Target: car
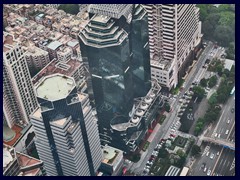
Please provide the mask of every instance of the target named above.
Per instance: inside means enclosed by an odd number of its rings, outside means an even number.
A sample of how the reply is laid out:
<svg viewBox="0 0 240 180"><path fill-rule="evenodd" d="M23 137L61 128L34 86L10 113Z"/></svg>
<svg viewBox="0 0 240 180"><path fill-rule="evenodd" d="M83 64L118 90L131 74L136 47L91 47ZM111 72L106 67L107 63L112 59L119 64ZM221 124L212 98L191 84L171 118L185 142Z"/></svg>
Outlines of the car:
<svg viewBox="0 0 240 180"><path fill-rule="evenodd" d="M202 163L201 168L202 169L204 169L206 165L206 163Z"/></svg>
<svg viewBox="0 0 240 180"><path fill-rule="evenodd" d="M215 133L215 139L218 135L218 133Z"/></svg>
<svg viewBox="0 0 240 180"><path fill-rule="evenodd" d="M230 119L228 119L227 124L231 123L230 122Z"/></svg>
<svg viewBox="0 0 240 180"><path fill-rule="evenodd" d="M232 108L231 110L232 114L234 112L234 108Z"/></svg>
<svg viewBox="0 0 240 180"><path fill-rule="evenodd" d="M215 153L211 153L210 158L211 159L213 159L215 155L213 154Z"/></svg>
<svg viewBox="0 0 240 180"><path fill-rule="evenodd" d="M229 132L229 130L226 130L225 134L227 135Z"/></svg>
<svg viewBox="0 0 240 180"><path fill-rule="evenodd" d="M203 171L206 172L207 168L206 166Z"/></svg>
<svg viewBox="0 0 240 180"><path fill-rule="evenodd" d="M145 166L146 169L150 169L150 166L148 165Z"/></svg>
<svg viewBox="0 0 240 180"><path fill-rule="evenodd" d="M218 157L220 153L220 152L218 150L217 155Z"/></svg>
<svg viewBox="0 0 240 180"><path fill-rule="evenodd" d="M147 162L147 165L151 166L152 164L153 166L153 162Z"/></svg>
<svg viewBox="0 0 240 180"><path fill-rule="evenodd" d="M218 134L218 138L220 138L221 134Z"/></svg>
<svg viewBox="0 0 240 180"><path fill-rule="evenodd" d="M208 151L206 154L206 156L208 156L210 152Z"/></svg>
<svg viewBox="0 0 240 180"><path fill-rule="evenodd" d="M211 174L211 170L209 169L207 173L208 176L212 175Z"/></svg>

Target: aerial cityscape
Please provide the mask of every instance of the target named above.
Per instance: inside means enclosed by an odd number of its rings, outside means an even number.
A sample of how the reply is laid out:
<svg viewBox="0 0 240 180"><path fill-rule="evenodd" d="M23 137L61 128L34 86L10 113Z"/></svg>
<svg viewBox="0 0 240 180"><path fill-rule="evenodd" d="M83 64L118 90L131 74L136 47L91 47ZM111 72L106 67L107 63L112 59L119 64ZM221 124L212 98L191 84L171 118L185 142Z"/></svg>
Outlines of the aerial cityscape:
<svg viewBox="0 0 240 180"><path fill-rule="evenodd" d="M235 176L235 4L3 4L3 176Z"/></svg>

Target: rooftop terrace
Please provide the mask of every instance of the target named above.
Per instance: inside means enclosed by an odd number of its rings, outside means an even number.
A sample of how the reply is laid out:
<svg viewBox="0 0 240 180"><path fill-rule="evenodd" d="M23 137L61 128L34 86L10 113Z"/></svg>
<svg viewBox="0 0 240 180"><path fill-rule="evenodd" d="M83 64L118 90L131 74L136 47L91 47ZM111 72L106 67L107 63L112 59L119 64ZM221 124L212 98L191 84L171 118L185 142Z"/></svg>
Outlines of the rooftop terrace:
<svg viewBox="0 0 240 180"><path fill-rule="evenodd" d="M12 35L8 34L7 35L3 35L3 51L6 52L12 48L6 46L10 46L8 45L13 46L16 44L16 40L15 42L14 39Z"/></svg>
<svg viewBox="0 0 240 180"><path fill-rule="evenodd" d="M52 101L53 101L65 98L71 91L75 86L75 83L73 79L69 77L64 76L59 74L55 74L55 75L45 77L36 88L36 92L38 97Z"/></svg>

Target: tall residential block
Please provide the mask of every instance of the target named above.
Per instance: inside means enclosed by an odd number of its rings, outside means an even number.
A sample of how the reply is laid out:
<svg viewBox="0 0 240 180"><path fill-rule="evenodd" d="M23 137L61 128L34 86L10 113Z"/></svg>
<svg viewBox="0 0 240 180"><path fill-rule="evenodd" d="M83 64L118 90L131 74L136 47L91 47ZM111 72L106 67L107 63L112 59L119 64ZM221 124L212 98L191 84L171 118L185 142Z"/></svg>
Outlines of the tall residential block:
<svg viewBox="0 0 240 180"><path fill-rule="evenodd" d="M122 150L127 153L136 151L147 131L148 127L154 120L156 113L157 106L159 102L159 95L160 87L156 89L157 85L155 83L151 89L150 72L150 61L148 39L148 34L147 13L141 5L123 4L95 4L89 6L89 13L90 21L86 26L79 34L79 38L83 61L87 69L87 81L90 94L97 111L100 135L102 145L109 144L109 145ZM152 99L146 105L144 102L145 95ZM143 111L137 108L141 103L145 106ZM136 111L140 111L139 116L134 114ZM148 107L150 111L147 113ZM153 107L153 111L150 110Z"/></svg>
<svg viewBox="0 0 240 180"><path fill-rule="evenodd" d="M3 110L4 122L11 128L15 123L26 124L29 122L29 116L37 107L37 100L34 93L33 86L31 81L31 77L28 68L27 63L25 58L25 54L22 48L19 44L19 42L15 41L14 36L4 32L3 37Z"/></svg>
<svg viewBox="0 0 240 180"><path fill-rule="evenodd" d="M54 74L45 77L39 80L35 87L38 101L40 107L31 115L31 121L34 127L36 135L36 146L40 158L44 163L47 175L54 176L60 175L69 176L95 176L102 160L102 155L98 129L96 117L94 118L87 94L81 93L78 92L73 78L58 74Z"/></svg>
<svg viewBox="0 0 240 180"><path fill-rule="evenodd" d="M201 44L201 23L199 20L199 8L197 8L195 4L145 4L144 7L148 12L149 30L149 40L151 59L151 74L152 78L156 78L160 83L162 87L169 90L177 85L180 79L186 75L186 72L190 64L192 63Z"/></svg>

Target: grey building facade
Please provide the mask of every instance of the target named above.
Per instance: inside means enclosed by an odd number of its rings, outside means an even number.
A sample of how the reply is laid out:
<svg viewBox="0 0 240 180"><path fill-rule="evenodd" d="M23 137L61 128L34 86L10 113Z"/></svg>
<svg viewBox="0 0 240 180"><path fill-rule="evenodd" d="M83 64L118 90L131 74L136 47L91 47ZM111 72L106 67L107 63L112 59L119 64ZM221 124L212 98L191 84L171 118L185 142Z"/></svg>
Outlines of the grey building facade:
<svg viewBox="0 0 240 180"><path fill-rule="evenodd" d="M47 76L40 80L36 87L36 93L40 107L31 115L31 121L34 127L36 135L36 146L40 158L44 163L47 174L53 176L61 175L68 176L84 176L95 175L102 161L102 156L97 122L92 113L92 109L89 103L88 95L83 93L78 92L73 78L58 74Z"/></svg>

